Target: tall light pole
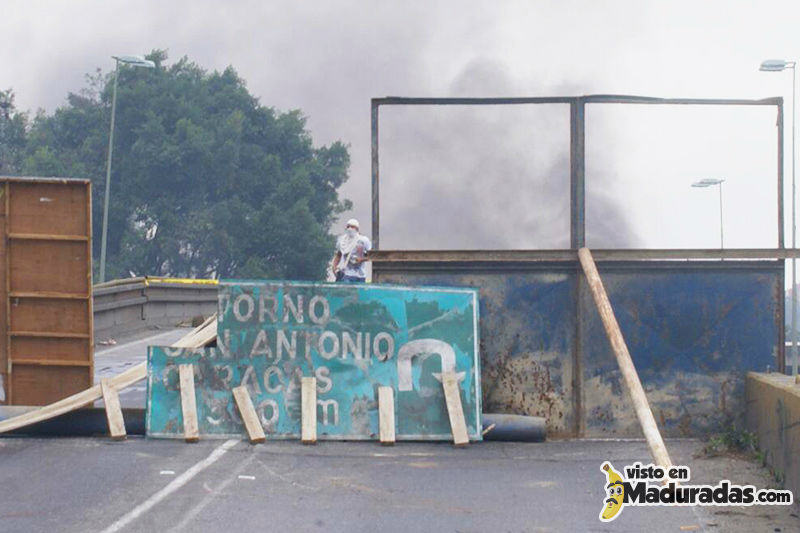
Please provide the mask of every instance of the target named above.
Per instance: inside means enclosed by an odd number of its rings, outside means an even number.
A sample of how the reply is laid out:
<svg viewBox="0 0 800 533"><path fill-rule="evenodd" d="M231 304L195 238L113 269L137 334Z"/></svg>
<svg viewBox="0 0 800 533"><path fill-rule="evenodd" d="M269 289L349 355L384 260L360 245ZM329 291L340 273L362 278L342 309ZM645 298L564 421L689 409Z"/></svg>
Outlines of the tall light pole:
<svg viewBox="0 0 800 533"><path fill-rule="evenodd" d="M769 72L779 72L791 68L793 73L792 80L792 184L791 188L792 202L792 249L796 249L796 192L795 179L796 157L796 73L796 61L776 59L762 61L759 70ZM792 374L797 377L798 371L798 356L797 337L798 333L797 320L796 271L796 260L793 256L791 260L792 279L791 292L791 308L792 340Z"/></svg>
<svg viewBox="0 0 800 533"><path fill-rule="evenodd" d="M113 139L115 119L115 112L117 92L117 86L120 63L138 67L154 68L156 63L138 56L112 56L116 63L115 67L111 119L108 150L106 176L104 198L103 223L102 227L101 250L99 280L101 283L105 281L105 273L107 242L108 214L109 206L111 169L113 146Z"/></svg>
<svg viewBox="0 0 800 533"><path fill-rule="evenodd" d="M706 178L693 183L691 186L697 188L704 188L715 185L719 185L719 204L720 226L720 248L724 249L723 224L723 217L722 194L722 184L726 179L720 179Z"/></svg>

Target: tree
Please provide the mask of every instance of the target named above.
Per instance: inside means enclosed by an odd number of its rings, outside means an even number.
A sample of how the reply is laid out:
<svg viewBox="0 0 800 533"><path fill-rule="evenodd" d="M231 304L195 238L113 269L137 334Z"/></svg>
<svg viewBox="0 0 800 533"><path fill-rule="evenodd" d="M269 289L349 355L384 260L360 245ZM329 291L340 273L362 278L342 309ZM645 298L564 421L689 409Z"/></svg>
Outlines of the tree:
<svg viewBox="0 0 800 533"><path fill-rule="evenodd" d="M137 69L120 66L112 169L107 262L107 278L141 275L321 279L332 249L331 225L338 214L351 207L349 201L339 199L337 190L346 181L349 164L348 148L340 142L315 148L300 111L280 112L260 104L232 67L211 74L186 58L165 67L166 53L157 49L147 57L156 63L155 69ZM45 176L89 177L93 183L94 256L99 257L105 166L114 74L104 75L98 71L79 94L69 94L66 104L50 115L39 113L29 125L23 152L16 160L22 174Z"/></svg>
<svg viewBox="0 0 800 533"><path fill-rule="evenodd" d="M25 147L27 127L27 115L18 111L14 103L14 92L9 89L4 91L0 89L0 175L15 174L20 165L22 154Z"/></svg>

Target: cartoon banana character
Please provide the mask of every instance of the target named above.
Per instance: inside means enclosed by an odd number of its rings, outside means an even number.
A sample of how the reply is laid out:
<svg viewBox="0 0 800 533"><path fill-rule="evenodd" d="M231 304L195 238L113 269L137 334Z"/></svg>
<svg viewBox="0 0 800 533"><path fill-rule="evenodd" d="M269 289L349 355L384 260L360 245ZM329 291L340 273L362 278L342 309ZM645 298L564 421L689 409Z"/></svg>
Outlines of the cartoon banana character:
<svg viewBox="0 0 800 533"><path fill-rule="evenodd" d="M623 480L620 474L614 470L610 463L606 461L601 465L601 471L606 472L608 483L605 488L608 496L605 500L600 515L600 520L604 522L609 522L615 519L623 507L624 493L624 487Z"/></svg>

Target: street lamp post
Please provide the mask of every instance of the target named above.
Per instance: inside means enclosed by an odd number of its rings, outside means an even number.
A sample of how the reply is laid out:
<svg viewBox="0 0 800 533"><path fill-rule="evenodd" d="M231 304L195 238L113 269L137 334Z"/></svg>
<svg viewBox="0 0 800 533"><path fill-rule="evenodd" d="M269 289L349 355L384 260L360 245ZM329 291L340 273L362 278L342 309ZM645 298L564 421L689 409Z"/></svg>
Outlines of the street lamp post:
<svg viewBox="0 0 800 533"><path fill-rule="evenodd" d="M102 227L101 250L99 280L101 283L105 281L105 275L107 240L108 216L110 193L110 184L114 129L117 92L117 86L120 63L141 67L150 68L155 67L155 63L138 56L111 56L115 61L114 85L113 89L111 118L107 162L104 198L103 223Z"/></svg>
<svg viewBox="0 0 800 533"><path fill-rule="evenodd" d="M759 71L778 72L791 68L793 73L792 80L792 184L791 189L792 205L792 249L796 249L796 185L795 181L796 153L796 61L770 59L763 61L760 66ZM797 376L798 372L797 305L796 286L796 258L792 257L791 262L791 308L792 340L792 375Z"/></svg>
<svg viewBox="0 0 800 533"><path fill-rule="evenodd" d="M724 249L723 220L722 190L722 184L726 179L721 179L705 178L694 183L690 186L697 188L704 188L715 185L719 185L719 204L720 226L720 248Z"/></svg>

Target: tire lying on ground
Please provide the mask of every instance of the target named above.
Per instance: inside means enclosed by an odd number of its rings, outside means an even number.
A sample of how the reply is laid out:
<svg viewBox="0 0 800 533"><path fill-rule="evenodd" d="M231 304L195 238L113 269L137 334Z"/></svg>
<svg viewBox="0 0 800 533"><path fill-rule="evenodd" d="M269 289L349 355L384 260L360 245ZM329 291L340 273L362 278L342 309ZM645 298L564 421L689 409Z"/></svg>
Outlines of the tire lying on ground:
<svg viewBox="0 0 800 533"><path fill-rule="evenodd" d="M484 431L488 430L483 437L484 440L495 441L540 442L546 441L546 420L542 417L504 414L482 413L482 425Z"/></svg>

